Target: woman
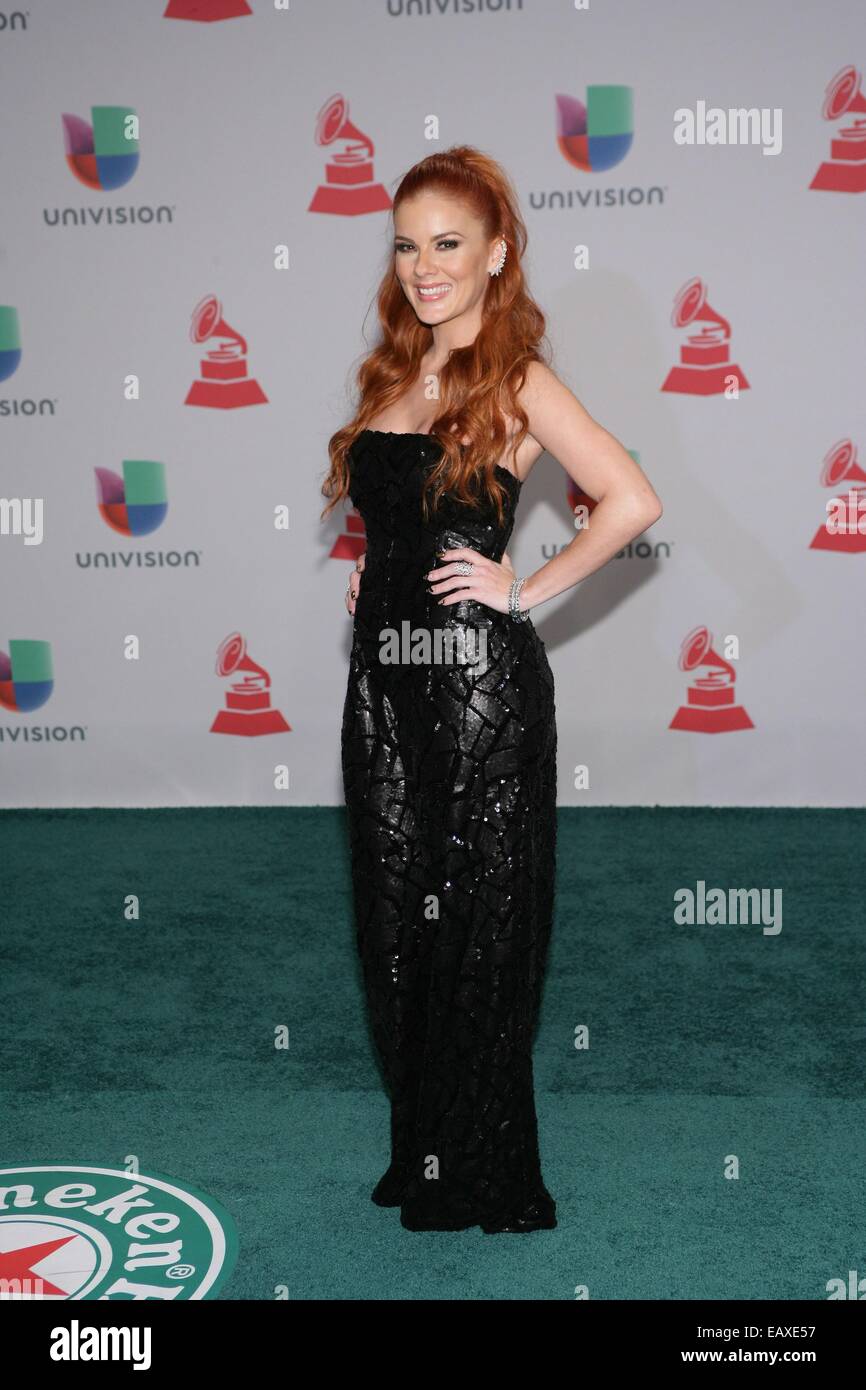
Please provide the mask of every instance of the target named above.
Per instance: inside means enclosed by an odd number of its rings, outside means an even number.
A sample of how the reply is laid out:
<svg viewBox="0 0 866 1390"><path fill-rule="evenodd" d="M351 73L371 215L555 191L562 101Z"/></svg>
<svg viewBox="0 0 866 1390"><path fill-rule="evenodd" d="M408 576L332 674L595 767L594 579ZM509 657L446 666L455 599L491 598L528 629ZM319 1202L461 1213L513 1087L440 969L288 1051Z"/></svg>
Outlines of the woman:
<svg viewBox="0 0 866 1390"><path fill-rule="evenodd" d="M469 146L426 157L405 175L394 198L394 259L378 290L382 339L360 366L357 416L330 439L325 514L348 494L365 522L368 549L354 571L346 601L355 629L342 728L342 764L348 818L357 937L372 1028L391 1101L391 1162L372 1194L375 1203L399 1207L407 1229L524 1232L556 1226L555 1203L541 1178L531 1052L552 919L556 817L556 734L553 673L528 613L594 572L661 515L661 505L645 476L623 447L594 421L541 358L545 319L527 292L521 264L527 238L513 190L500 165ZM522 484L545 449L596 502L589 526L535 573L517 578L505 550Z"/></svg>

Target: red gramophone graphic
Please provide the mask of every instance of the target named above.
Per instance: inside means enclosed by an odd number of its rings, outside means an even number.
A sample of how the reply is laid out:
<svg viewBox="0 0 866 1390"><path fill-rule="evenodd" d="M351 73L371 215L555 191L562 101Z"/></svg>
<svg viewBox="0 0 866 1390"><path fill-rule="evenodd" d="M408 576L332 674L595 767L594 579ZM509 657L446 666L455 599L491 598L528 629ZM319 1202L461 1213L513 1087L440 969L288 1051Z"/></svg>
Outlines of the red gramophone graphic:
<svg viewBox="0 0 866 1390"><path fill-rule="evenodd" d="M717 325L713 328L704 327L701 332L690 336L680 350L680 365L671 369L661 389L667 391L705 396L724 393L733 376L741 390L750 387L741 369L729 361L730 324L708 304L705 286L699 277L693 277L676 294L671 321L675 327L682 328L696 321Z"/></svg>
<svg viewBox="0 0 866 1390"><path fill-rule="evenodd" d="M821 164L809 187L818 190L853 193L866 191L866 119L860 117L838 131L831 140L830 160ZM822 115L825 120L836 120L850 112L866 112L866 99L861 91L861 74L855 67L849 66L840 70L828 84L822 107Z"/></svg>
<svg viewBox="0 0 866 1390"><path fill-rule="evenodd" d="M214 22L232 18L251 15L252 11L245 0L170 0L162 17L203 22Z"/></svg>
<svg viewBox="0 0 866 1390"><path fill-rule="evenodd" d="M208 295L193 309L190 336L194 342L201 343L213 337L220 339L219 346L207 352L201 363L201 377L192 384L184 404L223 409L267 403L267 398L256 380L247 376L247 341L224 321L220 303L215 295Z"/></svg>
<svg viewBox="0 0 866 1390"><path fill-rule="evenodd" d="M835 496L827 506L827 520L818 528L809 548L845 553L863 553L866 549L866 486L866 475L857 462L857 450L852 440L844 439L835 444L824 457L820 479L823 487L835 488L848 479L851 483L847 495Z"/></svg>
<svg viewBox="0 0 866 1390"><path fill-rule="evenodd" d="M354 507L346 516L347 530L338 536L330 552L329 558L348 559L354 563L366 548L366 537L363 519Z"/></svg>
<svg viewBox="0 0 866 1390"><path fill-rule="evenodd" d="M218 649L216 667L217 675L227 676L239 671L250 673L231 685L226 695L226 708L218 713L211 727L211 732L249 736L255 736L290 731L290 726L279 711L270 706L270 677L266 670L248 656L245 640L237 631L223 640Z"/></svg>
<svg viewBox="0 0 866 1390"><path fill-rule="evenodd" d="M317 118L315 137L317 145L328 146L340 139L343 146L333 153L326 167L327 184L319 186L309 206L309 211L342 215L355 215L391 209L391 199L383 186L375 181L372 159L374 148L372 141L348 119L348 104L340 94L334 94L322 107Z"/></svg>
<svg viewBox="0 0 866 1390"><path fill-rule="evenodd" d="M712 636L706 627L700 626L689 633L682 643L679 659L680 670L693 671L702 666L716 668L711 674L694 679L688 689L688 704L680 707L668 728L705 733L721 733L753 728L753 723L742 707L734 704L736 674L733 666L712 649Z"/></svg>

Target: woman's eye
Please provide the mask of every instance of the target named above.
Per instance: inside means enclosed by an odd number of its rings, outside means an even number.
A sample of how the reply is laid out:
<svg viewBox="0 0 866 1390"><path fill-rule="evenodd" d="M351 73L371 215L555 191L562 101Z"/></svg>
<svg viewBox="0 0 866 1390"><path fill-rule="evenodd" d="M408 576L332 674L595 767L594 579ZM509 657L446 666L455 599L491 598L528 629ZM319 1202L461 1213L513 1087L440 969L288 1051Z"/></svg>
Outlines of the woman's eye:
<svg viewBox="0 0 866 1390"><path fill-rule="evenodd" d="M438 248L453 249L457 247L458 243L452 239L446 239L437 243ZM398 243L394 245L397 252L403 252L413 249L410 243Z"/></svg>

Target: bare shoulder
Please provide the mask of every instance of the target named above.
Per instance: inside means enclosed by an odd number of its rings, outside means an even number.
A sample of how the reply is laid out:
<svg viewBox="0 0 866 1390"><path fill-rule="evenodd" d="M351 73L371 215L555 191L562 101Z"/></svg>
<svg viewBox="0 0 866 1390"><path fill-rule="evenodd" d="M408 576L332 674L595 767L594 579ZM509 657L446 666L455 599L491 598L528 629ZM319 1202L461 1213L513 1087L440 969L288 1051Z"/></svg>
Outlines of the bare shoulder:
<svg viewBox="0 0 866 1390"><path fill-rule="evenodd" d="M559 385L555 373L539 361L530 361L525 368L524 382L516 396L528 417L528 430L517 452L517 459L508 466L523 483L545 451L545 445L532 431L532 414L537 413L539 396L547 390L549 379ZM518 423L512 416L506 416L507 429L512 442L518 431Z"/></svg>
<svg viewBox="0 0 866 1390"><path fill-rule="evenodd" d="M524 382L518 394L518 399L527 416L531 434L538 446L552 455L570 471L568 458L576 453L581 454L598 447L606 432L584 407L576 395L551 367L539 360L528 363Z"/></svg>
<svg viewBox="0 0 866 1390"><path fill-rule="evenodd" d="M518 394L536 444L553 457L579 487L597 502L610 493L617 496L630 508L638 507L649 523L661 516L661 504L639 465L618 439L590 414L574 393L549 366L540 362L531 362L527 370L524 386Z"/></svg>
<svg viewBox="0 0 866 1390"><path fill-rule="evenodd" d="M529 416L541 415L568 400L579 405L575 396L550 366L540 361L531 361L526 368L524 381L517 397Z"/></svg>

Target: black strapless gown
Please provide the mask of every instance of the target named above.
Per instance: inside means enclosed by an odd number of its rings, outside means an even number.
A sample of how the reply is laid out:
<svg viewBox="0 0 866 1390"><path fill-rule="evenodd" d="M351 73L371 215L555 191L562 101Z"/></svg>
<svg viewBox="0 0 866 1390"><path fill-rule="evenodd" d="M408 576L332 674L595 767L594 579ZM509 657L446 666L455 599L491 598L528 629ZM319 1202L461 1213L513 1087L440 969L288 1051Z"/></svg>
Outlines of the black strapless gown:
<svg viewBox="0 0 866 1390"><path fill-rule="evenodd" d="M442 447L430 436L366 431L355 440L350 455L350 495L366 525L367 549L356 612L342 731L342 763L350 842L356 930L371 1025L391 1101L391 1164L372 1194L378 1204L400 1206L402 1225L413 1230L457 1230L478 1224L488 1233L555 1227L555 1203L543 1184L539 1157L531 1053L552 920L556 829L556 735L553 674L531 619L520 624L474 600L441 606L423 576L437 564L436 549L465 545L499 561L510 539L521 483L506 469L499 470L508 492L504 526L487 503L469 508L446 496L425 524L421 508L421 481ZM473 667L471 642L450 663L388 664L380 660L381 631L409 629L486 632L486 669Z"/></svg>

